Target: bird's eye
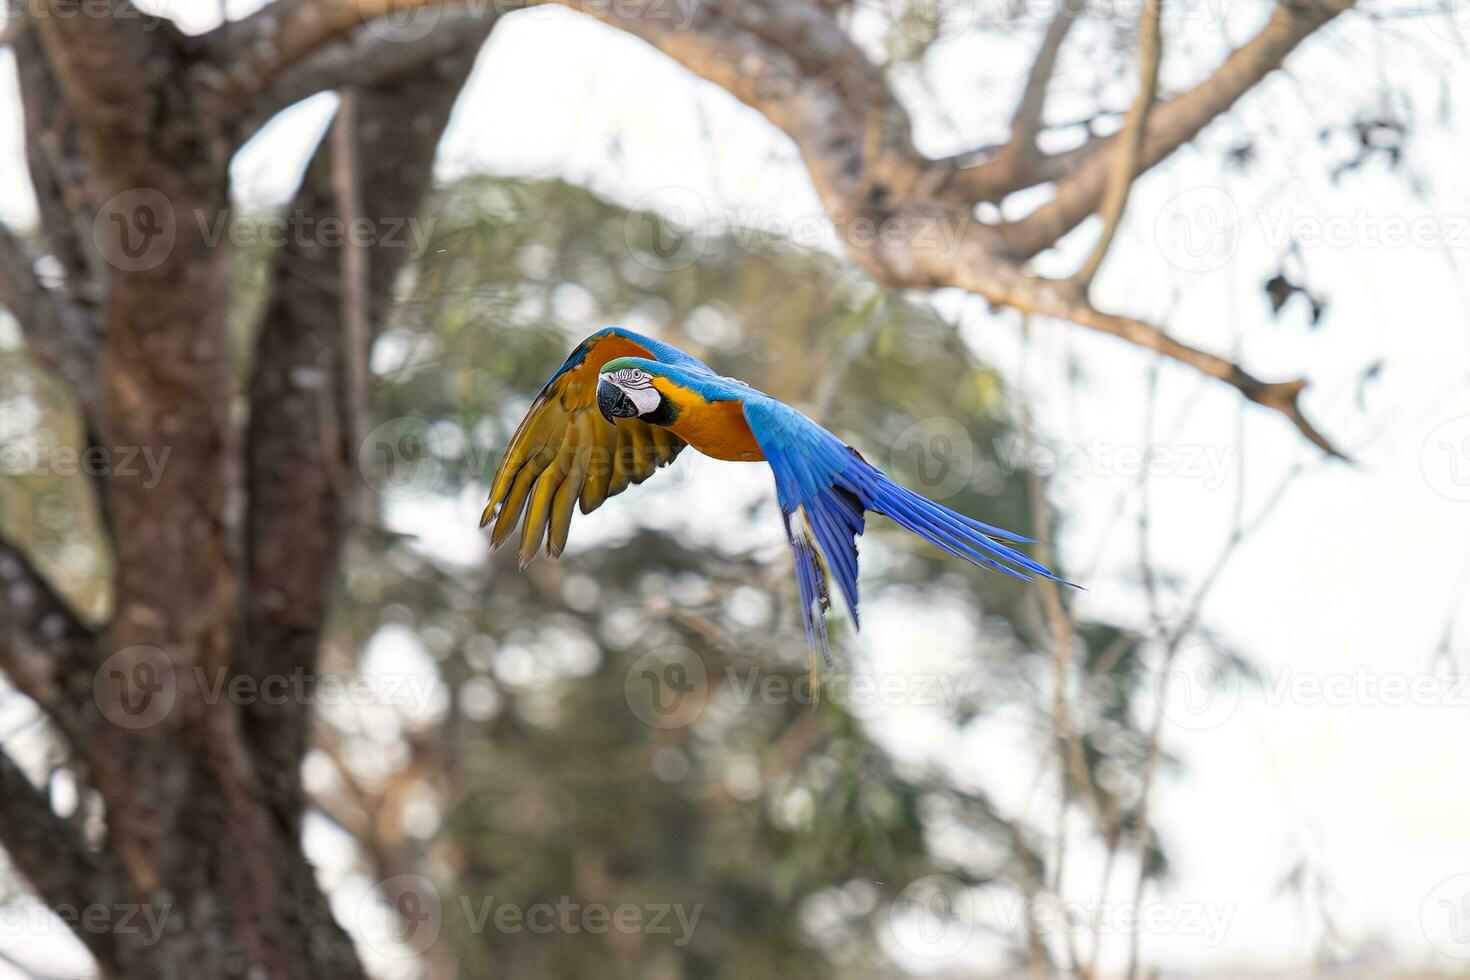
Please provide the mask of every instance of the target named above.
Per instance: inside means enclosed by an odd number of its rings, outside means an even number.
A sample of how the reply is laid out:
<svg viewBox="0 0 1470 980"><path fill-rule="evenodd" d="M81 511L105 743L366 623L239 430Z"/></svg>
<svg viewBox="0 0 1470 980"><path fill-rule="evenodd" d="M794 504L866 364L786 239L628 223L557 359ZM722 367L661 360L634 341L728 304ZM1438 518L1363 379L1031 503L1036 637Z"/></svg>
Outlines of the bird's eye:
<svg viewBox="0 0 1470 980"><path fill-rule="evenodd" d="M611 380L625 387L648 387L651 383L651 376L643 370L634 368L626 368L611 373Z"/></svg>

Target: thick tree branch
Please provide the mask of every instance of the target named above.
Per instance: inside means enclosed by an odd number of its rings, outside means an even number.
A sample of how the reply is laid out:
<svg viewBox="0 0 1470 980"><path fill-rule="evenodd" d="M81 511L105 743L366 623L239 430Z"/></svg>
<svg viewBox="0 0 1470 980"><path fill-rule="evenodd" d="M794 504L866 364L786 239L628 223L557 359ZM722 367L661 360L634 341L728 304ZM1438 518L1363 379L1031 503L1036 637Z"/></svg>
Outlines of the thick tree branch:
<svg viewBox="0 0 1470 980"><path fill-rule="evenodd" d="M76 123L44 54L37 31L25 29L13 44L24 114L27 162L41 217L37 237L43 250L61 266L59 289L73 306L95 321L101 300L102 262L92 238L91 216L97 212L87 183L84 156Z"/></svg>
<svg viewBox="0 0 1470 980"><path fill-rule="evenodd" d="M849 255L882 282L924 288L955 286L1018 309L1058 316L1126 339L1232 385L1252 400L1284 414L1314 443L1334 454L1329 441L1303 418L1296 404L1301 383L1265 384L1227 360L1184 346L1146 323L1097 311L1067 286L1027 277L1019 263L1067 233L1103 203L1115 154L1102 152L1115 144L1116 136L1036 165L1071 170L1058 180L1056 197L1023 220L994 229L977 224L969 214L975 196L952 181L953 166L924 159L913 149L907 113L829 13L809 2L700 4L688 24L678 24L644 3L612 5L565 0L561 3L638 37L758 110L794 140L827 211L847 243ZM1230 56L1213 76L1192 90L1148 111L1141 148L1129 171L1145 171L1189 139L1283 61L1296 45L1351 4L1351 0L1297 0L1276 12L1261 33ZM284 1L270 18L265 10L233 27L237 37L275 36L288 21L308 31L273 47L273 58L296 62L314 47L354 27L359 18L387 12L392 0ZM1032 129L1035 106L1066 29L1054 23L1015 123L1022 132ZM853 234L862 224L896 228L904 242ZM945 250L918 240L920 229L944 231L956 245Z"/></svg>
<svg viewBox="0 0 1470 980"><path fill-rule="evenodd" d="M67 100L90 134L106 134L110 143L146 140L151 119L147 110L155 99L160 73L167 70L167 60L157 57L164 39L178 36L169 22L146 18L129 0L118 0L109 7L110 16L97 16L95 11L82 12L70 0L43 0L34 10L35 27Z"/></svg>
<svg viewBox="0 0 1470 980"><path fill-rule="evenodd" d="M33 784L13 759L0 748L0 843L14 864L48 906L80 910L100 906L112 911L119 898L116 889L116 876L104 855L92 853L76 827L53 812L45 793ZM112 930L78 929L75 933L109 975L117 971L120 960Z"/></svg>
<svg viewBox="0 0 1470 980"><path fill-rule="evenodd" d="M34 567L21 549L0 537L0 625L0 666L12 684L42 709L77 748L86 741L87 726L77 706L90 699L96 638Z"/></svg>
<svg viewBox="0 0 1470 980"><path fill-rule="evenodd" d="M598 10L601 19L643 37L689 68L759 109L796 141L830 216L844 234L849 254L881 283L912 288L957 287L1018 310L1057 317L1125 339L1236 388L1250 400L1282 414L1315 445L1334 456L1342 455L1302 414L1297 401L1304 382L1265 383L1232 362L1182 344L1153 325L1095 310L1073 286L1031 277L1009 256L995 229L974 222L967 208L924 196L928 188L926 162L904 152L902 141L886 141L877 159L864 154L863 127L826 78L806 76L784 48L765 44L719 20L699 24L695 30L674 31L667 25L642 21L627 22L614 11ZM890 236L855 234L860 220L895 231ZM781 85L754 85L756 77L780 79Z"/></svg>
<svg viewBox="0 0 1470 980"><path fill-rule="evenodd" d="M358 166L355 200L374 237L357 251L366 268L363 278L376 287L363 292L362 329L355 351L348 347L348 306L344 304L342 248L291 239L278 258L257 345L246 446L248 473L246 525L247 611L241 671L259 677L314 671L337 559L362 486L357 474L357 438L351 364L362 364L390 306L392 281L412 256L417 241L413 225L431 183L434 153L457 96L492 25L485 20L462 25L454 50L354 93L357 124L322 142L289 209L316 220L347 219L333 174L334 148L349 138ZM245 710L246 732L278 814L293 823L299 819L301 803L298 772L308 733L308 706L255 704Z"/></svg>
<svg viewBox="0 0 1470 980"><path fill-rule="evenodd" d="M804 0L777 3L699 4L687 24L675 24L663 4L559 2L638 37L761 112L796 143L819 196L854 259L883 283L920 288L959 287L1015 309L1051 314L1123 338L1236 387L1251 400L1282 413L1315 444L1336 455L1328 440L1304 419L1296 403L1301 382L1263 383L1230 361L1181 345L1155 326L1095 310L1071 288L1026 276L1019 261L1054 242L1102 204L1111 162L1108 139L1066 158L1075 171L1058 181L1057 197L1024 220L996 229L978 225L969 213L975 197L953 183L954 166L925 159L913 148L907 114L883 79L826 11ZM1267 26L1199 87L1148 111L1141 151L1128 170L1146 170L1193 136L1274 68L1308 35L1348 7L1352 0L1294 0L1297 6L1279 8ZM385 14L399 0L282 0L221 33L214 46L232 43L260 61L256 71L293 63L372 16ZM1024 136L1036 125L1037 105L1067 29L1053 22L1013 124ZM863 226L886 226L908 241L853 234ZM924 231L941 231L953 248L919 241ZM249 44L264 38L279 38L279 44ZM443 0L424 0L416 6L440 6Z"/></svg>
<svg viewBox="0 0 1470 980"><path fill-rule="evenodd" d="M91 723L84 710L91 697L96 637L36 571L19 548L0 537L0 667L13 686L38 705L78 757L85 757L91 742ZM52 812L46 794L32 784L14 760L0 748L0 845L45 902L53 907L66 906L78 909L90 904L111 905L122 880L106 857L92 852L73 825ZM112 934L81 930L76 933L104 968L115 969L119 954Z"/></svg>
<svg viewBox="0 0 1470 980"><path fill-rule="evenodd" d="M263 79L264 87L252 97L231 107L239 114L233 124L235 144L243 143L279 111L316 93L345 87L370 88L411 76L425 65L463 51L466 34L478 32L483 38L486 19L469 9L444 9L434 28L416 38L411 23L395 28L390 21L378 21L372 30L346 30L330 38L296 62ZM230 58L227 74L234 73L238 52L218 52ZM248 19L225 33L245 31ZM261 16L288 0L282 0L255 16ZM249 30L258 31L261 25L255 23Z"/></svg>
<svg viewBox="0 0 1470 980"><path fill-rule="evenodd" d="M1306 381L1265 382L1232 361L1182 343L1159 328L1140 320L1096 310L1074 282L1044 279L1026 274L1019 266L989 260L993 246L988 229L971 224L953 247L912 248L900 245L883 265L894 272L881 280L892 286L919 288L946 285L964 289L1021 312L1058 318L1122 339L1233 387L1249 400L1284 415L1302 435L1332 457L1346 458L1303 414L1298 403ZM940 242L944 227L963 219L954 212L908 212L905 216L920 238ZM932 231L923 230L925 221L936 228Z"/></svg>
<svg viewBox="0 0 1470 980"><path fill-rule="evenodd" d="M0 301L18 321L28 345L45 368L67 383L73 396L83 405L89 419L96 419L97 401L96 357L98 340L91 318L62 295L47 288L35 274L33 261L27 254L24 244L7 229L0 226Z"/></svg>

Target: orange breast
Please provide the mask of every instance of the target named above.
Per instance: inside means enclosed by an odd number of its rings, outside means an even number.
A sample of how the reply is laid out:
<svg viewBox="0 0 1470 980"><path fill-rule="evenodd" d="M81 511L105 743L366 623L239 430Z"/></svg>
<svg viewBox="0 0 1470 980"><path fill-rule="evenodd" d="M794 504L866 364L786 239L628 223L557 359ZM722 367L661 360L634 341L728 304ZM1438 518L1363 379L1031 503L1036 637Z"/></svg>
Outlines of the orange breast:
<svg viewBox="0 0 1470 980"><path fill-rule="evenodd" d="M717 459L736 461L761 461L765 459L745 419L741 404L735 401L706 402L694 392L659 378L658 386L665 395L672 398L680 407L680 413L670 430L700 452Z"/></svg>

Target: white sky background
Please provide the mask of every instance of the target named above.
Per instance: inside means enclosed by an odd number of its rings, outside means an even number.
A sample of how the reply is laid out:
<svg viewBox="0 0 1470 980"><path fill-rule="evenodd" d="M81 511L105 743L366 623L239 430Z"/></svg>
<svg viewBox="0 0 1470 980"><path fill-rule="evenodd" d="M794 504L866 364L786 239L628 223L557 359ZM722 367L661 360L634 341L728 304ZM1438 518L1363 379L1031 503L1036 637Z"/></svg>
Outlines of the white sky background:
<svg viewBox="0 0 1470 980"><path fill-rule="evenodd" d="M1351 942L1387 941L1403 965L1465 969L1434 916L1444 879L1470 870L1470 692L1441 680L1414 704L1390 704L1365 684L1465 669L1434 660L1446 638L1451 656L1467 654L1462 608L1470 562L1470 328L1465 268L1470 242L1470 187L1464 157L1470 110L1442 94L1470 91L1470 63L1447 18L1426 19L1409 3L1402 17L1377 28L1354 14L1312 41L1226 120L1139 183L1096 292L1103 308L1161 320L1181 339L1237 357L1260 378L1310 377L1307 412L1361 462L1315 468L1290 488L1266 524L1239 551L1204 605L1203 624L1265 671L1265 690L1227 690L1202 714L1172 711L1164 742L1188 767L1153 797L1176 875L1158 899L1175 910L1208 901L1232 915L1224 942L1208 947L1199 935L1146 936L1151 960L1187 972L1306 964L1314 952L1324 909L1278 892L1282 873L1303 858L1325 879L1325 910ZM820 242L833 240L791 143L760 116L632 39L558 10L507 17L485 50L439 153L445 179L473 172L564 177L628 206L673 185L694 191L714 224L784 221ZM1085 464L1054 476L1050 492L1065 521L1060 543L1067 571L1089 588L1076 600L1079 615L1141 626L1147 615L1138 581L1137 480L1116 470L1119 451L1143 448L1150 358L1128 346L1065 324L1034 322L1027 341L1017 320L961 295L934 297L981 356L1003 370L1046 444ZM1159 370L1155 441L1190 455L1149 483L1152 558L1194 588L1225 542L1240 485L1250 519L1293 464L1317 455L1278 417L1246 405L1231 391L1169 364ZM925 152L947 153L1000 137L1035 36L1000 45L951 40L932 53L926 75L901 80ZM1049 814L1032 790L1036 746L1025 719L995 720L963 735L933 719L901 713L874 723L902 758L940 762L983 785L1012 813ZM1384 80L1415 100L1404 166L1424 179L1418 190L1376 162L1333 183L1327 170L1350 154L1341 140L1323 146L1317 130L1375 102ZM236 160L236 193L246 204L272 204L288 197L334 102L323 96L284 115ZM1307 329L1299 306L1273 320L1260 289L1286 246L1279 230L1288 218L1297 230L1331 219L1357 221L1342 241L1303 248L1308 284L1330 300L1320 329ZM1253 32L1269 8L1261 2L1190 5L1190 56L1165 53L1164 89L1185 87ZM912 609L881 602L868 609L860 655L891 666L962 641L951 629L915 629ZM0 218L23 225L35 219L22 152L13 72L0 74ZM734 471L751 494L764 485L755 469L701 461L660 504L719 520ZM474 560L480 539L464 531L480 501L464 500L463 514L428 508L405 511L402 519L448 559ZM1181 254L1177 220L1199 221L1201 202L1225 215L1234 233L1197 255ZM1386 219L1434 218L1432 247L1382 245ZM1256 133L1259 163L1244 173L1223 173L1218 150ZM630 495L578 523L593 538L625 521L640 501ZM1290 687L1305 676L1355 685L1336 705ZM1042 268L1066 273L1089 243L1074 241ZM1385 368L1357 408L1357 375L1378 358ZM1074 877L1071 898L1096 902L1095 872ZM1068 118L1067 65L1064 58L1056 114ZM1199 661L1192 652L1181 659L1185 693ZM1086 58L1087 33L1077 31L1068 57ZM1109 105L1126 105L1127 85L1104 91Z"/></svg>

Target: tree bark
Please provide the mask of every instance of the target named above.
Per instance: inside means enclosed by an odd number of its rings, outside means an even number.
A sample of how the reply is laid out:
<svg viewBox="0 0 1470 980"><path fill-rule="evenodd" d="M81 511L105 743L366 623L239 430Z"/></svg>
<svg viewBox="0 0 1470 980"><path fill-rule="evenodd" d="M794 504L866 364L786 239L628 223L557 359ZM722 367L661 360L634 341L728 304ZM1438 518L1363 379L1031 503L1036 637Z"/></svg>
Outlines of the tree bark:
<svg viewBox="0 0 1470 980"><path fill-rule="evenodd" d="M202 44L123 5L110 18L76 17L44 7L25 25L20 41L33 171L48 227L41 241L65 269L60 289L36 280L21 242L0 238L0 291L33 345L88 411L107 459L148 459L157 467L112 465L99 485L117 560L115 614L98 634L84 630L14 549L0 548L6 630L0 634L0 666L43 710L106 809L106 838L88 842L58 816L12 760L0 753L0 840L43 897L53 903L145 906L168 925L159 935L77 930L107 975L155 978L362 977L352 941L336 921L301 848L302 799L298 776L312 712L310 695L279 705L221 694L223 682L313 672L355 481L355 448L344 437L343 371L367 350L345 350L336 242L294 243L279 257L249 385L250 423L242 434L229 334L231 256L227 165L243 134L213 85ZM431 182L433 151L490 23L482 20L448 44L398 53L396 74L370 77L360 93L366 121L353 136L363 175L363 216L375 224L414 217ZM325 143L293 207L308 221L336 216ZM366 254L378 292L366 306L372 324L387 310L391 280L409 256L400 238Z"/></svg>

